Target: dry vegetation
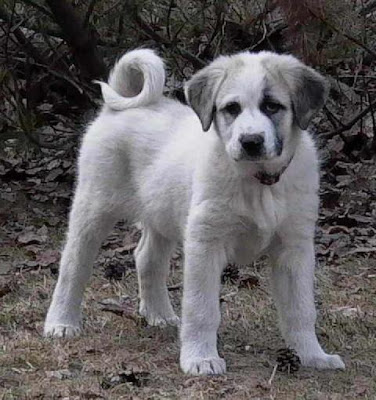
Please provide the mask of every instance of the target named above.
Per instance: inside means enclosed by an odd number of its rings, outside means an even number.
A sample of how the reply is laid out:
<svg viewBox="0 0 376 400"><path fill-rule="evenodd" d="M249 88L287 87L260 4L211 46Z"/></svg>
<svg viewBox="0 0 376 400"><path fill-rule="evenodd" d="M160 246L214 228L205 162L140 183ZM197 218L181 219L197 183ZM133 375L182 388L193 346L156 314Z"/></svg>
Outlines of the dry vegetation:
<svg viewBox="0 0 376 400"><path fill-rule="evenodd" d="M127 269L123 280L109 282L104 276L103 267L99 263L86 296L85 311L85 336L77 339L52 341L41 337L43 320L55 280L49 268L17 272L10 284L12 291L1 300L0 322L0 392L3 399L65 398L74 399L138 399L181 398L204 399L210 398L241 399L255 398L268 399L335 399L374 398L376 391L376 363L375 274L369 273L376 270L375 258L349 256L328 265L321 265L318 271L319 336L326 349L343 355L348 369L343 372L320 372L304 369L292 374L279 372L270 380L276 361L276 351L283 346L276 324L276 317L267 288L267 270L263 264L240 270L244 273L251 274L259 283L250 288L239 288L237 284L225 283L222 295L222 308L223 320L220 332L220 351L228 361L228 373L225 377L186 377L178 369L178 342L176 329L171 328L163 329L147 327L142 319L137 316L136 274L133 268ZM182 271L175 263L169 285L175 289ZM177 309L181 296L181 289L170 291Z"/></svg>
<svg viewBox="0 0 376 400"><path fill-rule="evenodd" d="M136 276L132 253L140 233L120 222L104 244L96 263L94 276L86 293L84 337L70 340L50 340L42 337L43 321L57 276L58 250L62 243L65 229L68 198L72 184L67 171L61 172L58 190L50 190L47 169L60 158L45 163L41 161L25 172L26 178L7 182L9 200L2 200L0 218L2 239L0 281L0 399L161 399L205 399L209 398L240 399L374 399L376 391L376 295L375 226L368 210L374 208L376 199L369 201L368 193L376 193L375 164L365 165L343 190L343 178L336 183L322 185L323 205L317 237L317 304L319 312L318 331L320 340L328 351L344 355L347 371L320 372L301 368L296 373L278 372L273 376L278 350L284 347L276 323L276 314L268 291L268 267L262 262L246 267L231 266L225 271L222 298L222 323L220 331L220 352L228 360L228 375L221 377L186 377L178 369L178 332L172 328L164 329L149 327L137 314ZM169 286L174 305L178 311L181 295L181 262L178 254L173 260ZM14 159L5 176L23 171ZM324 168L326 181L331 179L331 168ZM41 180L37 188L32 183Z"/></svg>
<svg viewBox="0 0 376 400"><path fill-rule="evenodd" d="M376 133L375 115L376 2L372 0L237 1L131 1L5 0L0 3L0 97L5 100L0 103L0 399L308 399L376 399L376 169L375 165ZM103 246L85 301L85 336L71 340L50 340L42 338L43 321L56 279L60 249L62 245L74 179L77 144L85 123L100 104L97 90L90 80L106 75L109 65L124 51L139 46L155 47L166 59L169 70L167 94L180 96L182 81L218 54L242 50L269 50L293 52L326 74L332 85L330 100L314 125L323 160L322 208L317 235L317 304L319 312L318 333L325 349L344 355L347 371L321 372L301 368L293 373L275 371L279 349L283 348L268 287L268 268L264 261L251 266L233 266L225 271L221 305L223 318L220 333L220 352L228 362L228 374L221 377L186 377L178 369L178 332L174 329L150 328L137 314L136 277L132 253L139 234L135 229L119 224ZM173 261L169 286L174 305L178 311L181 295L181 261L178 254Z"/></svg>

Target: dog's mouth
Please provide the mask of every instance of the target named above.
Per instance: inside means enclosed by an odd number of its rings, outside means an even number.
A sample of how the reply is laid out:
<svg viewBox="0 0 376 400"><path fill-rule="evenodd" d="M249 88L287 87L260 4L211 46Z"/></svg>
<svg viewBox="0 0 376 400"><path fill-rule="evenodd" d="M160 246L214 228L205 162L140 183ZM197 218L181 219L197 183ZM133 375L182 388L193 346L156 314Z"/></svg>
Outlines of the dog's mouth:
<svg viewBox="0 0 376 400"><path fill-rule="evenodd" d="M273 185L279 182L282 176L290 165L294 155L289 156L287 155L282 157L281 154L266 155L254 157L246 156L239 157L239 159L235 159L236 163L243 172L244 178L249 179L252 177L257 179L261 184L269 186Z"/></svg>
<svg viewBox="0 0 376 400"><path fill-rule="evenodd" d="M289 164L284 166L278 171L273 173L270 173L266 171L259 171L254 175L255 177L261 184L269 186L278 183L282 175L288 167Z"/></svg>

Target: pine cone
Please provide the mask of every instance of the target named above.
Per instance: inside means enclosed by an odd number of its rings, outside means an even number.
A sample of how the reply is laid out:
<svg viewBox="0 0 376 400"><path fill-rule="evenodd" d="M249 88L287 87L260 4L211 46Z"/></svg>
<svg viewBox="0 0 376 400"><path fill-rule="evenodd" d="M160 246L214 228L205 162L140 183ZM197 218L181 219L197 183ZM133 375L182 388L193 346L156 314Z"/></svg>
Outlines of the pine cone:
<svg viewBox="0 0 376 400"><path fill-rule="evenodd" d="M105 268L104 273L104 277L109 280L114 280L121 281L125 273L126 269L124 265L119 265L119 263L117 262L111 262L104 266L106 267Z"/></svg>
<svg viewBox="0 0 376 400"><path fill-rule="evenodd" d="M277 370L282 372L293 373L299 370L301 364L299 356L296 353L293 349L288 348L284 348L277 351L277 363L278 365Z"/></svg>
<svg viewBox="0 0 376 400"><path fill-rule="evenodd" d="M224 270L222 274L222 283L226 283L226 282L234 284L235 283L236 283L239 278L239 271L238 267L234 264L228 264L226 268Z"/></svg>

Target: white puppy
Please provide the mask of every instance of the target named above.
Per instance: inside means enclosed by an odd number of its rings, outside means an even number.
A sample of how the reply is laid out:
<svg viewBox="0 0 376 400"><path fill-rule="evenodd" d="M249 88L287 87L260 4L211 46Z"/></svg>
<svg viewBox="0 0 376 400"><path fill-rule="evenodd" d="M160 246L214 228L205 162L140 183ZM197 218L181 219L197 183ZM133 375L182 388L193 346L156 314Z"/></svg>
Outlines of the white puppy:
<svg viewBox="0 0 376 400"><path fill-rule="evenodd" d="M318 342L315 332L316 315L313 288L315 258L314 251L314 233L318 210L319 173L316 149L306 129L311 119L324 103L327 92L326 83L320 75L291 56L263 52L256 54L247 52L219 58L193 76L186 86L186 96L191 108L163 96L165 74L162 60L152 50L135 50L123 56L116 65L109 79L109 84L101 83L105 103L101 112L88 129L83 141L79 161L78 182L71 212L67 240L61 261L59 278L45 324L45 336L76 336L81 330L81 305L84 289L90 276L93 262L102 241L119 219L124 218L130 223L142 221L143 235L135 253L139 282L140 312L151 325L179 324L170 302L166 285L170 256L178 243L184 244L185 262L180 364L184 372L194 374L218 374L226 372L225 362L217 353L217 331L220 321L219 297L221 272L228 262L249 263L262 254L268 254L272 263L272 287L279 316L281 330L287 345L295 349L304 365L319 368L345 368L340 356L326 354Z"/></svg>

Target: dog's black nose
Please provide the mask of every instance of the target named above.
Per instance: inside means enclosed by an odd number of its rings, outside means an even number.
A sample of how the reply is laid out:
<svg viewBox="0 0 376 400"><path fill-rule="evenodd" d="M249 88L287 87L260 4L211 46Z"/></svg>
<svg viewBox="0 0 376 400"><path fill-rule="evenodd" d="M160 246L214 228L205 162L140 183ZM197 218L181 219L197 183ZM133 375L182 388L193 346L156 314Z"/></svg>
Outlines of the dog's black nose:
<svg viewBox="0 0 376 400"><path fill-rule="evenodd" d="M258 134L253 134L251 135L244 135L239 138L240 142L243 148L247 155L252 156L258 156L262 154L264 150L264 138L262 135Z"/></svg>

